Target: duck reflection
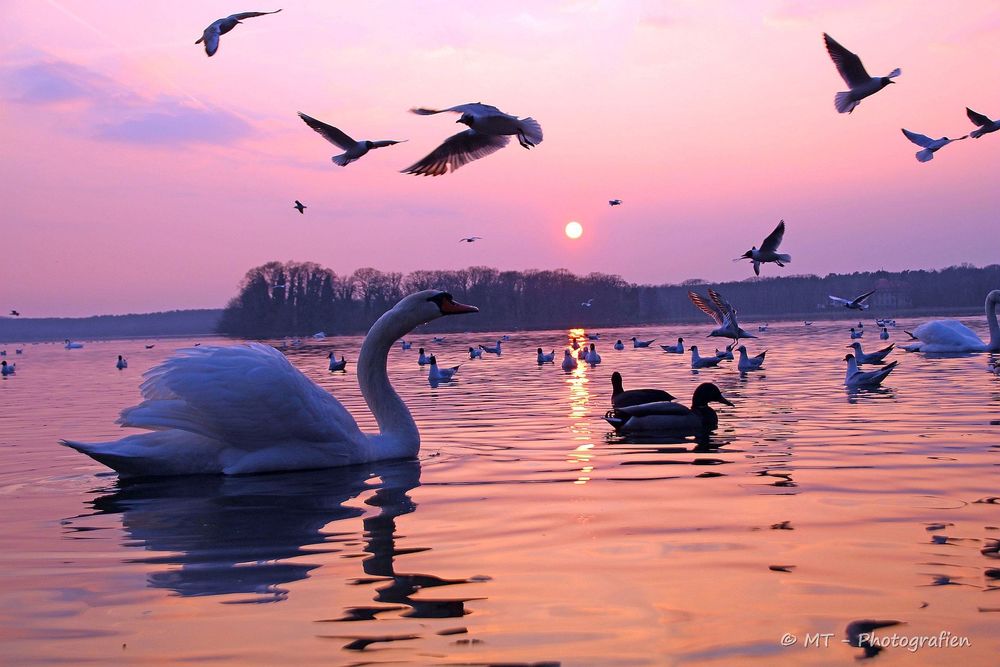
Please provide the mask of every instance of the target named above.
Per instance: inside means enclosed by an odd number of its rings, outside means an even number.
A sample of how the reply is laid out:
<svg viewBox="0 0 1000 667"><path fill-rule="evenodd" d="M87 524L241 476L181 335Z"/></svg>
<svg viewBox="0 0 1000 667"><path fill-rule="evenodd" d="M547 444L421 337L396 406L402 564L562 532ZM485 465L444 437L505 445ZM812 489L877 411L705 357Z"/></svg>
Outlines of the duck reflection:
<svg viewBox="0 0 1000 667"><path fill-rule="evenodd" d="M319 565L301 561L304 555L338 552L357 553L358 535L353 525L338 526L338 522L367 514L364 509L347 503L365 492L374 492L364 503L381 511L364 519L364 572L390 584L378 590L377 600L406 604L414 615L448 616L464 614L463 600L446 600L436 607L432 602L410 600L410 596L420 588L466 582L442 580L428 575L397 574L394 569L394 557L414 550L396 549L395 517L413 512L417 507L408 494L420 484L420 463L415 461L396 461L310 472L237 477L205 476L121 482L115 492L93 500L94 515L120 514L128 546L141 547L157 555L136 558L130 562L177 566L148 575L148 586L170 590L180 596L252 595L240 602L273 602L283 600L289 592L281 586L305 578Z"/></svg>

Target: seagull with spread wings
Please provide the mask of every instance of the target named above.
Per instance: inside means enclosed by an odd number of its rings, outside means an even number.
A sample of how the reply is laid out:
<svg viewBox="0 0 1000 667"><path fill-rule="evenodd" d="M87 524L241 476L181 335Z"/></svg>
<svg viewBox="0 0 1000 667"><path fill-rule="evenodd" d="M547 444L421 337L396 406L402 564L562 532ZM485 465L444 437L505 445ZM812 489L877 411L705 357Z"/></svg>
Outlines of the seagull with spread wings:
<svg viewBox="0 0 1000 667"><path fill-rule="evenodd" d="M1000 120L992 120L986 116L976 112L967 107L967 117L976 125L980 127L968 134L973 138L979 138L985 134L997 131L1000 127Z"/></svg>
<svg viewBox="0 0 1000 667"><path fill-rule="evenodd" d="M902 133L913 143L924 148L915 154L918 161L923 162L927 162L933 159L933 154L951 142L966 139L968 135L963 136L956 139L950 139L947 137L942 137L938 139L932 139L924 135L909 131L902 127Z"/></svg>
<svg viewBox="0 0 1000 667"><path fill-rule="evenodd" d="M849 309L864 310L868 309L871 306L865 302L871 295L875 293L876 289L874 289L857 297L852 300L848 300L837 296L829 295L829 298L835 302Z"/></svg>
<svg viewBox="0 0 1000 667"><path fill-rule="evenodd" d="M871 77L867 72L859 57L845 48L824 32L823 36L829 54L841 76L851 90L836 93L835 104L838 113L851 113L861 100L874 94L893 82L891 79L897 77L902 73L898 67L884 77Z"/></svg>
<svg viewBox="0 0 1000 667"><path fill-rule="evenodd" d="M739 338L757 338L739 327L736 309L722 298L720 294L709 288L707 298L689 290L688 295L692 303L715 321L719 326L711 331L708 337L716 337L731 338L738 342Z"/></svg>
<svg viewBox="0 0 1000 667"><path fill-rule="evenodd" d="M782 241L785 230L785 224L782 219L773 231L764 240L760 248L753 247L734 261L738 261L742 259L751 259L753 266L755 275L760 276L760 264L770 262L776 263L780 267L792 260L789 254L779 254L777 251L779 246Z"/></svg>
<svg viewBox="0 0 1000 667"><path fill-rule="evenodd" d="M370 141L356 141L337 128L322 122L298 111L299 117L310 127L327 140L345 151L343 154L334 156L330 159L336 164L343 167L350 163L359 159L373 149L394 145L403 141L390 140Z"/></svg>
<svg viewBox="0 0 1000 667"><path fill-rule="evenodd" d="M442 109L414 108L410 111L419 115L431 115L447 112L460 113L461 117L455 122L467 125L469 129L453 135L421 160L401 172L429 176L438 176L453 171L470 162L487 156L508 145L510 135L516 136L521 146L529 150L543 140L543 134L539 123L531 118L520 118L505 113L493 106L480 103L470 103Z"/></svg>
<svg viewBox="0 0 1000 667"><path fill-rule="evenodd" d="M271 12L246 12L234 14L218 19L205 28L202 37L197 40L194 44L204 43L205 53L210 57L214 55L218 49L220 36L229 32L233 29L245 19L277 13L283 10L279 9Z"/></svg>
<svg viewBox="0 0 1000 667"><path fill-rule="evenodd" d="M295 200L293 207L294 208L298 210L300 214L304 214L304 209L308 207L298 200Z"/></svg>
<svg viewBox="0 0 1000 667"><path fill-rule="evenodd" d="M461 242L472 243L476 241L476 240L480 240L484 237L475 236L471 236L469 237L464 237L459 240L460 244Z"/></svg>

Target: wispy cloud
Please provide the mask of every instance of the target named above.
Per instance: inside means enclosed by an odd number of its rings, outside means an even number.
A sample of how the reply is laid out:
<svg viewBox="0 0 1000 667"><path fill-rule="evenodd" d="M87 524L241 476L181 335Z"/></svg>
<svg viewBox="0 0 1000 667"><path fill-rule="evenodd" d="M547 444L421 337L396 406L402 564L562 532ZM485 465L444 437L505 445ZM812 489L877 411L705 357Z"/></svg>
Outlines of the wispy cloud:
<svg viewBox="0 0 1000 667"><path fill-rule="evenodd" d="M97 140L162 146L178 146L201 143L208 144L230 143L250 135L253 129L250 123L233 112L176 96L164 95L153 98L145 96L113 79L82 66L66 61L42 57L33 61L0 70L0 76L7 100L18 104L40 107L53 114L74 114L74 123L66 123L65 128L84 126L84 131Z"/></svg>

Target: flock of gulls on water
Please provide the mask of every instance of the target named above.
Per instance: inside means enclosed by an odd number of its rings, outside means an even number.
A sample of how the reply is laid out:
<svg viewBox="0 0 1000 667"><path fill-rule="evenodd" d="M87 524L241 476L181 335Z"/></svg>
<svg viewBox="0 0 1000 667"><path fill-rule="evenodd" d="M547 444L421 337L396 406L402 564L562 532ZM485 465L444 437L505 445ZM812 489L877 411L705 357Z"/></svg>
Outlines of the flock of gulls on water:
<svg viewBox="0 0 1000 667"><path fill-rule="evenodd" d="M115 441L91 443L63 440L65 444L118 471L121 477L210 473L235 474L325 468L388 459L416 457L420 444L419 431L404 401L391 386L387 372L388 354L398 340L402 351L410 350L412 343L401 339L420 325L444 316L478 312L477 307L458 303L447 291L425 290L404 297L373 324L363 342L356 366L361 393L380 427L377 434L364 434L342 404L295 368L278 348L257 343L186 348L147 372L140 388L144 401L122 411L118 424L146 430ZM508 115L495 107L477 102L439 109L411 108L418 116L453 112L467 129L451 136L402 173L439 177L505 147L513 135L526 150L542 143L542 128L536 120ZM622 375L612 373L611 409L604 417L619 433L703 435L717 427L718 418L710 403L732 406L715 384L706 382L695 388L690 408L677 403L665 389L625 389ZM713 367L738 355L737 369L744 374L764 368L766 350L751 356L741 340L758 338L740 327L735 308L712 288L705 295L689 292L690 301L717 325L707 335L733 341L710 356L701 356L696 344L687 348L693 370ZM1000 326L997 319L1000 289L987 294L985 309L991 339L986 343L958 320L929 321L913 329L905 351L936 353L1000 352ZM864 100L892 83L902 73L897 68L884 77L870 77L858 57L824 33L827 51L850 90L835 94L836 110L849 114ZM853 339L844 382L850 388L878 387L899 363L884 361L895 345L868 353ZM332 125L299 112L304 123L343 151L331 160L343 168L375 149L393 146L402 140L357 140ZM783 219L763 241L735 260L749 259L757 276L763 263L784 266L792 257L778 252L786 229ZM212 22L198 40L209 57L217 53L221 38L246 19L276 13L243 11ZM571 371L581 363L597 366L603 362L593 333L582 345L575 337L562 354L561 369ZM460 367L439 367L437 357L419 348L417 364L429 366L428 379L432 386L451 381ZM926 162L952 138L933 139L903 129L904 135L922 148L916 159ZM967 108L968 117L979 127L968 135L977 138L1000 129L1000 124ZM865 311L874 289L851 299L830 295L831 300L847 309ZM469 359L502 354L503 339L494 344L469 347ZM556 364L556 350L536 349L537 364ZM660 347L665 354L684 354L684 338ZM329 371L346 371L347 360L329 353ZM631 338L633 348L650 348L654 341ZM887 339L889 322L879 322L882 339ZM296 199L293 207L303 214L307 206ZM860 321L850 338L864 335ZM127 368L127 360L119 355L116 368ZM16 370L2 361L4 377ZM472 243L483 237L467 236L459 242ZM1000 375L1000 364L991 361L990 369ZM617 352L626 348L620 339L613 346ZM611 199L610 207L622 205L621 199ZM82 346L67 340L66 349ZM590 308L592 298L580 304Z"/></svg>

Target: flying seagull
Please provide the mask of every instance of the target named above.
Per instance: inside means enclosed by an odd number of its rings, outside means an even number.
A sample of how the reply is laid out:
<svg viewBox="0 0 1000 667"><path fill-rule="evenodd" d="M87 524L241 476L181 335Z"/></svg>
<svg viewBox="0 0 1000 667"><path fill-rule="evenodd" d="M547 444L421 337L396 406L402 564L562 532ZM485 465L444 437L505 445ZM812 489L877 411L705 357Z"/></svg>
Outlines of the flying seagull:
<svg viewBox="0 0 1000 667"><path fill-rule="evenodd" d="M622 200L618 199L611 199L613 200L609 200L609 205L613 207L614 206L618 206L622 204Z"/></svg>
<svg viewBox="0 0 1000 667"><path fill-rule="evenodd" d="M760 264L770 262L776 263L779 267L783 267L785 263L792 261L790 255L777 253L777 250L783 238L785 230L785 224L782 219L773 231L763 241L759 250L754 246L734 262L744 258L752 260L755 275L760 276Z"/></svg>
<svg viewBox="0 0 1000 667"><path fill-rule="evenodd" d="M740 327L736 316L738 312L714 290L708 289L708 299L690 290L688 294L690 300L701 310L715 321L719 326L710 333L708 337L715 337L732 338L737 341L741 338L757 338Z"/></svg>
<svg viewBox="0 0 1000 667"><path fill-rule="evenodd" d="M992 120L985 116L974 111L967 107L967 115L970 120L980 128L972 131L969 135L973 138L978 138L985 134L997 131L1000 127L1000 120Z"/></svg>
<svg viewBox="0 0 1000 667"><path fill-rule="evenodd" d="M298 200L295 200L295 202L293 208L297 209L300 213L300 214L304 214L304 208L308 208Z"/></svg>
<svg viewBox="0 0 1000 667"><path fill-rule="evenodd" d="M543 140L542 130L538 122L531 118L520 118L502 112L496 107L479 103L470 103L443 109L414 108L410 111L419 115L431 115L450 111L462 115L456 122L467 125L469 129L451 136L425 157L401 172L418 175L437 176L453 171L470 162L487 156L507 145L510 135L515 135L523 148L530 149Z"/></svg>
<svg viewBox="0 0 1000 667"><path fill-rule="evenodd" d="M463 242L472 243L476 241L476 240L480 240L484 237L475 236L471 236L469 237L465 237L460 239L459 242Z"/></svg>
<svg viewBox="0 0 1000 667"><path fill-rule="evenodd" d="M246 12L234 14L217 20L210 24L204 31L202 36L194 43L197 44L204 42L206 55L210 57L215 54L218 49L220 36L229 32L245 19L276 13L281 11L281 9L270 12Z"/></svg>
<svg viewBox="0 0 1000 667"><path fill-rule="evenodd" d="M871 306L865 302L871 295L875 293L876 289L874 289L857 297L852 300L848 300L840 297L829 295L829 298L835 302L849 309L864 310L868 309Z"/></svg>
<svg viewBox="0 0 1000 667"><path fill-rule="evenodd" d="M595 299L591 298L581 303L581 306L589 308L593 306L592 305L594 300Z"/></svg>
<svg viewBox="0 0 1000 667"><path fill-rule="evenodd" d="M369 141L356 141L337 128L322 122L298 111L299 117L310 127L330 142L346 151L342 154L331 157L334 163L342 167L362 157L372 149L390 146L402 142L393 140Z"/></svg>
<svg viewBox="0 0 1000 667"><path fill-rule="evenodd" d="M16 310L11 310L10 313L11 316L15 317L19 317L20 315L20 313Z"/></svg>
<svg viewBox="0 0 1000 667"><path fill-rule="evenodd" d="M824 32L823 37L830 56L836 66L838 71L849 87L850 91L838 92L835 97L835 105L838 112L843 113L851 113L861 100L877 92L889 84L894 83L891 79L897 77L902 73L898 67L884 77L871 77L867 72L859 57L845 48Z"/></svg>
<svg viewBox="0 0 1000 667"><path fill-rule="evenodd" d="M947 137L942 137L938 139L932 139L924 135L909 131L902 127L903 134L912 142L924 148L915 154L917 160L921 162L927 162L933 159L933 154L943 147L954 141L966 139L968 135L965 135L956 139L950 139Z"/></svg>

